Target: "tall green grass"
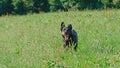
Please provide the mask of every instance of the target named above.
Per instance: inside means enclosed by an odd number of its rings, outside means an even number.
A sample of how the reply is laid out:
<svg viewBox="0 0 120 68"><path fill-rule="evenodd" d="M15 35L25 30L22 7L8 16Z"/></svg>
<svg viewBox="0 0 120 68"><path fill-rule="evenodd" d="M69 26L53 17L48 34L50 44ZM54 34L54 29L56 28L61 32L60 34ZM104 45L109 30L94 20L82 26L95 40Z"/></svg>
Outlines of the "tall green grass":
<svg viewBox="0 0 120 68"><path fill-rule="evenodd" d="M120 10L113 10L107 11L109 10L106 10L102 11L83 11L69 12L49 13L37 14L21 16L6 16L0 17L0 68L119 68L120 64L120 36ZM76 53L71 47L67 50L62 47L63 43L60 30L60 24L63 20L64 21L66 25L70 23L72 24L74 29L77 31L78 35L78 49Z"/></svg>

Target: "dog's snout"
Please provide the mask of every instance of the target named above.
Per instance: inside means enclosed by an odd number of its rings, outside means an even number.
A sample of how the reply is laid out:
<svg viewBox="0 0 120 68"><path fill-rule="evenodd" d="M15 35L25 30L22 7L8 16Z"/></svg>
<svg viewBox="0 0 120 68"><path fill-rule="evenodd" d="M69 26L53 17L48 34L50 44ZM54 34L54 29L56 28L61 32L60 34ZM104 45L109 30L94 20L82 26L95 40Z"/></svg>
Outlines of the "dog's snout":
<svg viewBox="0 0 120 68"><path fill-rule="evenodd" d="M68 35L64 32L62 32L62 37L65 39L63 40L68 40Z"/></svg>

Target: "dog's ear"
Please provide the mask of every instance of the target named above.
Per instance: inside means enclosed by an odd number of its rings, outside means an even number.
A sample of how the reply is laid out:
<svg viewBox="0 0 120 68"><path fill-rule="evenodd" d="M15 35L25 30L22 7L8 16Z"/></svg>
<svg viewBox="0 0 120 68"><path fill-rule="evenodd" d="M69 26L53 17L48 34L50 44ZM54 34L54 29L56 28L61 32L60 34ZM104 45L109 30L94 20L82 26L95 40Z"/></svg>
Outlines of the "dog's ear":
<svg viewBox="0 0 120 68"><path fill-rule="evenodd" d="M72 25L70 24L68 24L68 29L71 30L72 30Z"/></svg>
<svg viewBox="0 0 120 68"><path fill-rule="evenodd" d="M65 26L64 22L61 22L61 32L62 30Z"/></svg>

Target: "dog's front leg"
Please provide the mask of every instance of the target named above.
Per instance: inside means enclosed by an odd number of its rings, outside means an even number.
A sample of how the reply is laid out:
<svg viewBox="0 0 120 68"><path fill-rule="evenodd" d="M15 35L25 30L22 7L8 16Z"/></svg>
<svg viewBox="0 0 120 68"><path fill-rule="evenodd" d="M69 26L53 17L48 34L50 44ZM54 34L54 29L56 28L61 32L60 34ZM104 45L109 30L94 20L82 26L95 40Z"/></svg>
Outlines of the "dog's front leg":
<svg viewBox="0 0 120 68"><path fill-rule="evenodd" d="M63 45L64 49L66 46L65 42Z"/></svg>

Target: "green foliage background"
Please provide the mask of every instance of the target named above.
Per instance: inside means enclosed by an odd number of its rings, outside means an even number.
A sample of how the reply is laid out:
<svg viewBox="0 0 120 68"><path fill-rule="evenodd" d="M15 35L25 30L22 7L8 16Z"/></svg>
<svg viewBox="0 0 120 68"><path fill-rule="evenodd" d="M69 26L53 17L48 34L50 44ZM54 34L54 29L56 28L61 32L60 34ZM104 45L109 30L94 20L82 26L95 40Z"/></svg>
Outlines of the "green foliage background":
<svg viewBox="0 0 120 68"><path fill-rule="evenodd" d="M80 10L84 10L89 9L87 10L100 9L115 8L119 9L120 7L120 0L0 0L0 15L12 14L16 15L17 14L21 15L29 13L35 13L44 12L48 12L52 11L50 12L61 11L69 11L73 10L71 11Z"/></svg>

